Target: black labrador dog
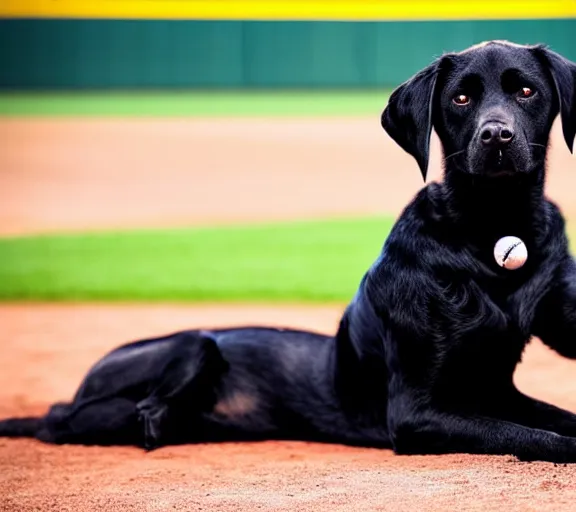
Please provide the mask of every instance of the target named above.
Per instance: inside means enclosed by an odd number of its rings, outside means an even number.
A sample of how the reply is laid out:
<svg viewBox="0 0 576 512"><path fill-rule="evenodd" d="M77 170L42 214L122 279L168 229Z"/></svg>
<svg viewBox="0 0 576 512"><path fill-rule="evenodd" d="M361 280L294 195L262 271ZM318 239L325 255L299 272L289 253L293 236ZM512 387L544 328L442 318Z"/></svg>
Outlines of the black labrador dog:
<svg viewBox="0 0 576 512"><path fill-rule="evenodd" d="M50 443L131 444L150 449L168 444L227 440L298 439L392 448L397 454L437 454L453 452L513 455L523 460L576 462L576 415L524 395L513 384L513 373L532 334L564 356L576 359L576 264L570 256L563 218L557 207L543 196L547 148L553 120L560 114L566 141L571 150L576 131L576 65L547 48L494 41L459 52L444 55L395 90L381 118L385 131L416 160L425 177L428 163L430 133L434 126L443 145L445 172L443 182L427 184L405 209L345 311L335 337L295 330L254 327L186 331L124 345L105 356L90 370L71 403L55 404L43 418L14 418L0 422L1 436L30 436ZM509 234L522 239L529 255L524 265L513 270L499 266L494 258L494 243Z"/></svg>

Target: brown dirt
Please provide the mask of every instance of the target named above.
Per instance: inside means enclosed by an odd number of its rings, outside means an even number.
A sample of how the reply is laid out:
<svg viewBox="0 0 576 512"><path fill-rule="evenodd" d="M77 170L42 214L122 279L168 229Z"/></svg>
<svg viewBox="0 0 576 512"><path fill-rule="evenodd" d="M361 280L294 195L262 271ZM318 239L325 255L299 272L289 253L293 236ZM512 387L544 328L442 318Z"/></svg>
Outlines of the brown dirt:
<svg viewBox="0 0 576 512"><path fill-rule="evenodd" d="M321 510L348 511L389 510L397 511L420 510L432 511L465 510L550 511L573 510L576 497L576 468L545 463L520 463L509 457L460 456L398 457L389 451L293 442L237 443L162 448L148 455L136 449L44 445L36 441L0 439L0 511L52 510L82 512L90 510L160 510L251 511L256 510L299 511ZM225 307L0 305L0 316L3 320L3 363L0 375L0 415L41 413L51 401L70 398L87 368L107 350L129 339L191 326L212 326L254 322L334 331L342 308L309 308ZM576 383L573 364L535 342L529 348L516 378L520 388L538 397L576 410Z"/></svg>
<svg viewBox="0 0 576 512"><path fill-rule="evenodd" d="M414 162L381 133L376 119L286 120L207 120L158 121L0 120L0 234L142 226L159 226L399 212L421 184ZM130 448L52 447L29 440L0 440L0 511L50 510L84 512L90 510L222 510L396 510L572 510L576 491L576 468L543 463L523 464L506 457L443 456L439 457L397 457L388 451L285 442L209 445L164 448L148 455ZM124 341L189 327L252 323L283 325L334 331L342 308L306 308L244 307L4 305L0 307L3 352L0 368L0 416L42 413L50 402L69 398L87 369L106 351ZM529 349L515 380L524 391L576 411L574 366L535 342ZM570 215L576 211L574 196L576 173L556 125L548 191ZM433 141L431 178L439 177L437 139Z"/></svg>
<svg viewBox="0 0 576 512"><path fill-rule="evenodd" d="M420 174L413 159L402 151L382 130L376 118L344 119L274 119L98 120L0 119L0 235L45 231L119 227L163 226L353 215L398 213L422 185ZM563 142L556 124L551 155L548 191L568 213L576 213L576 164ZM432 147L430 177L440 176L439 147L435 136Z"/></svg>

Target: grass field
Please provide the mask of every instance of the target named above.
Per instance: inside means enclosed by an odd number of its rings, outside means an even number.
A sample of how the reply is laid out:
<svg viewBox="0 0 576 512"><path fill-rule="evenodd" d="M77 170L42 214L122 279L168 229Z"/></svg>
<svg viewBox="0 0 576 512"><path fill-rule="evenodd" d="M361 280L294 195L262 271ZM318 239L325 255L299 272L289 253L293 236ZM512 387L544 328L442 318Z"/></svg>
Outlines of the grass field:
<svg viewBox="0 0 576 512"><path fill-rule="evenodd" d="M220 301L344 302L351 298L363 274L377 256L392 224L391 218L333 220L230 227L135 231L42 236L0 239L0 300L108 300Z"/></svg>
<svg viewBox="0 0 576 512"><path fill-rule="evenodd" d="M348 91L322 91L266 91L244 92L215 91L203 92L176 91L140 92L49 92L0 92L0 116L204 116L312 116L373 115L381 110L387 102L389 91L378 90Z"/></svg>
<svg viewBox="0 0 576 512"><path fill-rule="evenodd" d="M362 275L377 255L391 225L390 219L355 219L289 223L253 226L158 230L44 236L0 239L0 300L31 300L78 301L82 300L131 301L342 302L350 299ZM382 109L388 98L388 91L317 91L196 92L184 91L133 92L0 92L0 116L101 116L134 117L274 116L373 115Z"/></svg>

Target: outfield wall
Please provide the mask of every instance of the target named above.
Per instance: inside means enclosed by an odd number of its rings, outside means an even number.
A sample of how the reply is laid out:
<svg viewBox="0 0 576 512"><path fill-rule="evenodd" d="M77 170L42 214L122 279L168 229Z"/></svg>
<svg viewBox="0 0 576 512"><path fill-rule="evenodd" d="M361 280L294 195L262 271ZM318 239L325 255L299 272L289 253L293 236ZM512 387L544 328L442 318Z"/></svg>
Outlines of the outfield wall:
<svg viewBox="0 0 576 512"><path fill-rule="evenodd" d="M220 0L209 2L101 0L97 1L47 0L25 1L3 0L0 12L0 89L194 88L366 88L395 86L445 51L459 50L486 39L506 39L521 43L545 43L576 61L576 0L486 2L472 2L463 12L461 3L450 0L410 2L362 0L355 2L297 1L287 2ZM451 19L466 14L488 19ZM521 13L526 19L509 19L514 13ZM249 14L252 20L238 19Z"/></svg>

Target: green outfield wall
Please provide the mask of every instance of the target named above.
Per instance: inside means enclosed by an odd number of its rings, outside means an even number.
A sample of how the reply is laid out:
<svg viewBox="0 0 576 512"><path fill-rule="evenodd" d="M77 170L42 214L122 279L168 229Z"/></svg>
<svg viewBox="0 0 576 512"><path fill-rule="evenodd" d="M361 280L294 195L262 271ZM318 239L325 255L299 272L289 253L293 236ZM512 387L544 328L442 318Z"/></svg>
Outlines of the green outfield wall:
<svg viewBox="0 0 576 512"><path fill-rule="evenodd" d="M443 52L458 50L487 39L506 39L521 43L545 43L576 61L576 19L567 17L552 19L421 20L393 21L236 20L143 19L23 18L13 16L0 19L0 89L15 89L222 88L236 89L257 88L366 88L395 86Z"/></svg>

